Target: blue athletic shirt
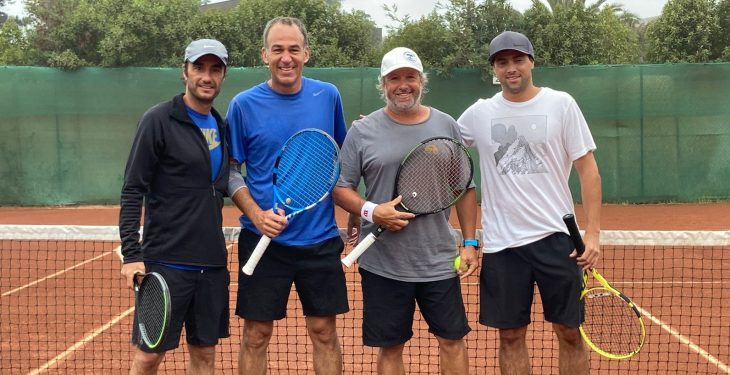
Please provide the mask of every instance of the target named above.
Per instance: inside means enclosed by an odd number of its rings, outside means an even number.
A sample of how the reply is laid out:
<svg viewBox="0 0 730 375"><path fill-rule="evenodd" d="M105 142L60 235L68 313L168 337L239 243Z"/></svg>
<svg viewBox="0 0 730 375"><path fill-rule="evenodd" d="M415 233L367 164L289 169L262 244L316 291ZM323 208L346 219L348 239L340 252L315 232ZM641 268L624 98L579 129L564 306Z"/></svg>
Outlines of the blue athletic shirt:
<svg viewBox="0 0 730 375"><path fill-rule="evenodd" d="M298 131L308 128L318 128L331 135L340 146L345 139L346 129L341 96L333 84L303 77L301 90L295 94L280 94L274 91L264 82L236 95L231 102L227 114L229 129L228 135L232 158L245 167L245 182L252 197L263 210L270 210L273 206L273 192L272 175L274 163L280 149L289 138ZM294 246L314 244L339 235L334 216L334 205L331 196L315 207L294 217L283 231L273 241L283 245ZM256 233L260 233L246 215L241 215L240 220L242 227Z"/></svg>
<svg viewBox="0 0 730 375"><path fill-rule="evenodd" d="M200 129L207 143L210 154L211 168L211 182L216 181L221 164L222 152L220 135L215 117L210 113L206 115L197 112L186 105L187 112L192 120Z"/></svg>

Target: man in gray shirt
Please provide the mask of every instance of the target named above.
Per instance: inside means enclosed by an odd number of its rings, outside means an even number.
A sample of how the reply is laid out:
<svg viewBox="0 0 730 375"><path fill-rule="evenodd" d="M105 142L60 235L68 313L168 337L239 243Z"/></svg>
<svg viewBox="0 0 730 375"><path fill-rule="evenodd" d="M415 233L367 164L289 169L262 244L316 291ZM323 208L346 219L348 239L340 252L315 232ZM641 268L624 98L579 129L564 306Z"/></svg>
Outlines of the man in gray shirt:
<svg viewBox="0 0 730 375"><path fill-rule="evenodd" d="M459 275L466 277L478 268L478 255L474 243L476 221L476 194L473 185L456 205L464 238L472 240L458 252L448 220L449 210L434 214L416 217L412 214L396 210L400 197L393 198L393 187L400 162L414 145L429 138L443 136L460 139L457 123L450 115L421 104L427 81L422 64L416 53L407 48L397 47L383 57L379 79L379 88L386 106L353 123L341 148L342 168L340 179L333 193L335 202L355 217L362 216L365 220L361 233L363 237L380 225L387 230L359 259L359 270L362 279L363 301L363 341L366 346L379 347L378 374L404 373L402 354L405 343L413 336L412 327L416 303L439 344L441 374L468 374L468 356L463 338L471 329L468 324L461 294ZM357 191L361 176L365 180L366 198L362 198ZM460 271L454 268L454 260L458 254L462 258ZM348 234L353 234L353 228L348 226Z"/></svg>

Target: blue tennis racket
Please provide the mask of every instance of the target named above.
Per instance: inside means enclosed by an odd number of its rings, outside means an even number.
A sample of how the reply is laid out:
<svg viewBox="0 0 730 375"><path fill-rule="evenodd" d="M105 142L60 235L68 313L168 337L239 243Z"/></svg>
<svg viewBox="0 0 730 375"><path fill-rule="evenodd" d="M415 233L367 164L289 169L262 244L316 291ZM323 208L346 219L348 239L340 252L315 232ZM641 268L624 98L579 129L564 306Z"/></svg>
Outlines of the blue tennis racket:
<svg viewBox="0 0 730 375"><path fill-rule="evenodd" d="M279 152L275 164L273 174L273 193L274 199L273 206L274 212L282 205L291 212L285 216L288 220L301 213L314 207L327 198L337 182L340 171L340 164L339 149L335 141L326 133L318 129L304 129L290 137ZM259 242L242 269L243 274L251 275L272 239L264 235Z"/></svg>

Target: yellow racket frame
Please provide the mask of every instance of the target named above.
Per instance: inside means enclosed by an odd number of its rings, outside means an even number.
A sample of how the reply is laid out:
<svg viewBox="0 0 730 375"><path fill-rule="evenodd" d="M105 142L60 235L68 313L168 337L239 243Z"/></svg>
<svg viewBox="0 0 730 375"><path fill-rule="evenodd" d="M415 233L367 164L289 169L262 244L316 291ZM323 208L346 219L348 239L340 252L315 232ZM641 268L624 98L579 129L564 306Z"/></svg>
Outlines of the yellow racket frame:
<svg viewBox="0 0 730 375"><path fill-rule="evenodd" d="M591 273L594 279L598 282L600 286L588 288L588 273L584 271L584 288L579 299L583 300L585 296L598 290L604 290L620 298L626 302L628 308L632 309L636 316L640 326L640 341L638 346L632 352L621 354L617 354L608 352L600 348L592 342L590 338L583 328L583 323L578 327L582 338L591 349L600 355L607 358L620 360L630 358L639 353L644 344L646 336L646 331L641 312L632 300L616 289L595 269L590 269Z"/></svg>

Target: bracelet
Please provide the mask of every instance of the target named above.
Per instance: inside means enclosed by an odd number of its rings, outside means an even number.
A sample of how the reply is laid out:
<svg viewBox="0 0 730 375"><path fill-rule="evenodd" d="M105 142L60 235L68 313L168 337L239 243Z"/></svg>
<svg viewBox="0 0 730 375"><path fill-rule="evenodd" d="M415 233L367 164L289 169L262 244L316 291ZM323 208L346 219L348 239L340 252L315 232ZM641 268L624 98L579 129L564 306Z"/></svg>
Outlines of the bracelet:
<svg viewBox="0 0 730 375"><path fill-rule="evenodd" d="M464 239L462 243L463 246L472 246L476 248L478 248L480 247L479 240L475 239Z"/></svg>
<svg viewBox="0 0 730 375"><path fill-rule="evenodd" d="M372 223L373 221L373 217L374 209L378 205L374 203L369 201L366 201L363 205L361 209L361 217L366 220Z"/></svg>

